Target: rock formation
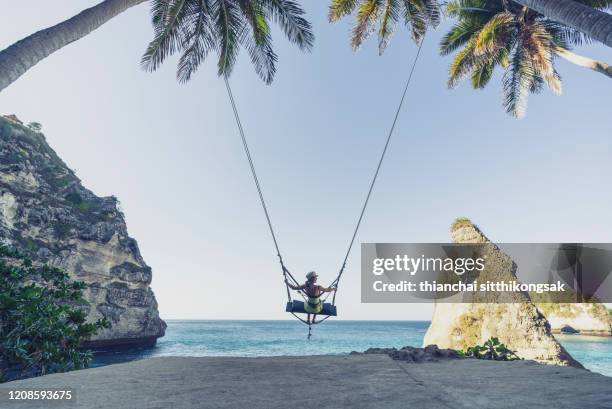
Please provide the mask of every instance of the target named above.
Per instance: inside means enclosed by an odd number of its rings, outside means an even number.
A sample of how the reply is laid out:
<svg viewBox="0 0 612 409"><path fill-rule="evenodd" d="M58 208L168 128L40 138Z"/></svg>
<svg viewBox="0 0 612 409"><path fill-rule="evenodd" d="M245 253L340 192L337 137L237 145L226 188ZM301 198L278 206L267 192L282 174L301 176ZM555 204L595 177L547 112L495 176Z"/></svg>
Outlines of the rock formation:
<svg viewBox="0 0 612 409"><path fill-rule="evenodd" d="M113 197L100 198L82 186L76 176L48 145L43 135L26 128L16 118L0 116L0 240L29 253L35 261L47 263L62 268L74 278L90 284L84 296L90 302L88 316L91 321L105 316L113 326L99 333L91 341L92 346L126 344L150 344L165 334L166 323L160 319L155 297L150 287L152 273L140 254L136 241L128 235L123 215L117 207L117 199Z"/></svg>
<svg viewBox="0 0 612 409"><path fill-rule="evenodd" d="M556 333L560 332L561 328L568 326L576 330L583 335L612 336L612 323L607 308L602 303L573 303L535 303L539 310L545 315L551 326L552 331Z"/></svg>
<svg viewBox="0 0 612 409"><path fill-rule="evenodd" d="M382 354L387 355L394 360L413 363L437 362L446 360L461 359L463 358L457 351L450 349L441 349L434 345L429 345L423 348L419 348L410 346L405 346L399 349L395 348L370 348L363 352L352 351L349 355L357 355Z"/></svg>
<svg viewBox="0 0 612 409"><path fill-rule="evenodd" d="M442 348L463 350L474 345L480 345L492 337L496 337L520 357L546 363L578 367L582 367L557 341L552 334L549 323L531 301L528 294L488 293L476 293L469 303L436 303L431 324L424 338L424 345L435 344ZM452 241L458 243L476 243L483 244L483 252L486 260L484 269L480 274L479 281L508 281L517 280L515 273L516 267L510 257L501 252L499 248L489 241L479 229L467 219L459 219L451 227Z"/></svg>

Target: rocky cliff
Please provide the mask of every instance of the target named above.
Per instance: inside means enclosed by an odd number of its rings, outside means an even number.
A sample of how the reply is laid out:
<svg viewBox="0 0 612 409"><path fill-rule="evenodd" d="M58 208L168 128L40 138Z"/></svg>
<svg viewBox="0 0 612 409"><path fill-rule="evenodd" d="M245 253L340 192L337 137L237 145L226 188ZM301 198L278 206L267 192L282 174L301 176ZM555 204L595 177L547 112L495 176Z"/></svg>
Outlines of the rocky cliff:
<svg viewBox="0 0 612 409"><path fill-rule="evenodd" d="M90 302L88 316L91 321L105 316L113 325L90 341L92 345L149 344L164 335L166 324L159 316L156 299L150 287L152 273L140 254L137 243L128 233L123 215L117 206L117 199L113 197L98 197L84 187L76 176L48 145L43 135L24 126L14 117L0 117L0 240L30 253L34 260L51 264L63 269L75 279L87 282L89 287L84 296Z"/></svg>
<svg viewBox="0 0 612 409"><path fill-rule="evenodd" d="M475 345L480 345L492 337L497 337L520 357L547 363L582 367L557 341L552 334L550 324L531 301L528 294L489 293L485 294L477 293L470 302L460 303L439 303L435 305L432 321L424 339L424 345L435 344L442 348L458 349L462 350ZM517 280L515 273L516 267L511 258L499 250L499 248L489 241L479 229L468 220L463 219L454 223L451 228L452 241L458 243L482 243L485 259L485 268L480 274L479 281L508 281ZM495 297L511 297L511 299L495 299Z"/></svg>
<svg viewBox="0 0 612 409"><path fill-rule="evenodd" d="M589 303L579 304L563 303L559 304L549 303L535 303L539 310L545 315L551 326L552 331L556 333L560 331L564 327L568 326L584 335L607 336L612 336L612 321L606 307L600 303Z"/></svg>

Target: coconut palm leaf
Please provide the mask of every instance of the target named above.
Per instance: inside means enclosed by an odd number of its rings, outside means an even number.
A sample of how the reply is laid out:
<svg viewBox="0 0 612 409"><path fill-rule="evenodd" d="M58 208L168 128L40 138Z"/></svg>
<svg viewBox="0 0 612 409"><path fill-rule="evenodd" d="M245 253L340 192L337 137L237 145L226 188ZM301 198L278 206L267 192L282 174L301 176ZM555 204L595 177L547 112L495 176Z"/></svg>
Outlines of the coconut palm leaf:
<svg viewBox="0 0 612 409"><path fill-rule="evenodd" d="M500 48L506 48L516 24L514 15L509 12L500 12L491 17L489 21L481 27L480 31L475 35L476 41L474 52L478 55L489 53L493 53Z"/></svg>
<svg viewBox="0 0 612 409"><path fill-rule="evenodd" d="M452 53L462 47L475 35L480 31L482 24L467 18L466 20L459 20L443 38L440 43L440 53L443 55L447 55Z"/></svg>
<svg viewBox="0 0 612 409"><path fill-rule="evenodd" d="M473 88L477 89L481 89L485 87L490 80L492 76L494 71L495 65L493 61L485 61L479 67L475 67L472 71L471 80Z"/></svg>
<svg viewBox="0 0 612 409"><path fill-rule="evenodd" d="M497 65L506 66L509 64L508 57L508 53L507 49L503 48L498 50L494 55L491 55L489 59L481 59L478 64L475 65L472 71L471 78L471 82L474 89L483 89L490 81Z"/></svg>
<svg viewBox="0 0 612 409"><path fill-rule="evenodd" d="M358 9L356 19L356 23L352 31L352 35L351 44L354 50L358 49L373 30L376 22L381 12L383 0L364 0Z"/></svg>
<svg viewBox="0 0 612 409"><path fill-rule="evenodd" d="M329 13L328 17L330 22L335 22L339 20L343 17L351 14L355 9L357 5L358 0L332 0L330 7Z"/></svg>
<svg viewBox="0 0 612 409"><path fill-rule="evenodd" d="M379 53L381 54L387 46L390 38L393 33L395 29L395 26L399 18L399 0L386 0L385 3L382 17L378 34L379 43L378 41Z"/></svg>
<svg viewBox="0 0 612 409"><path fill-rule="evenodd" d="M521 46L523 46L528 54L535 72L537 76L544 80L550 89L555 93L559 95L561 92L561 84L554 68L554 42L550 33L546 29L544 25L536 21L534 21L528 24L525 24L523 28L524 34L522 38L524 42Z"/></svg>
<svg viewBox="0 0 612 409"><path fill-rule="evenodd" d="M273 80L276 70L275 66L278 59L272 47L272 38L270 33L270 29L266 21L262 7L258 3L247 0L240 0L239 5L244 15L248 17L250 31L245 31L242 41L250 57L256 72L266 84L270 84Z"/></svg>
<svg viewBox="0 0 612 409"><path fill-rule="evenodd" d="M538 84L542 82L537 79L531 62L525 48L520 46L515 49L512 58L511 68L506 71L503 81L504 95L504 107L508 113L518 118L523 118L526 112L529 92L534 92L538 90ZM519 39L519 43L523 44L523 39Z"/></svg>
<svg viewBox="0 0 612 409"><path fill-rule="evenodd" d="M219 76L230 76L241 47L246 50L257 74L267 84L271 83L276 72L277 56L273 49L270 22L278 24L286 38L303 50L310 50L314 42L311 24L304 17L304 12L294 0L153 0L151 8L154 36L142 59L143 68L153 72L172 54L180 52L177 73L178 82L188 82L198 68L214 50L218 56L217 67Z"/></svg>
<svg viewBox="0 0 612 409"><path fill-rule="evenodd" d="M303 16L304 12L297 2L290 0L261 0L262 5L271 15L272 20L278 24L283 31L289 41L297 45L300 49L309 51L314 44L314 36L311 25Z"/></svg>
<svg viewBox="0 0 612 409"><path fill-rule="evenodd" d="M446 5L444 12L446 16L459 22L471 21L473 24L484 25L495 15L509 10L509 4L504 0L450 0Z"/></svg>
<svg viewBox="0 0 612 409"><path fill-rule="evenodd" d="M239 41L244 34L245 26L244 21L241 20L240 8L238 7L237 3L231 0L218 0L213 3L211 11L215 27L218 36L217 43L219 54L217 66L219 76L229 76L234 66L239 50L240 45Z"/></svg>
<svg viewBox="0 0 612 409"><path fill-rule="evenodd" d="M467 77L474 68L479 66L478 58L474 52L476 44L476 38L472 37L459 52L458 51L449 67L449 73L448 84L449 88L453 88L459 84L463 79Z"/></svg>
<svg viewBox="0 0 612 409"><path fill-rule="evenodd" d="M423 11L427 18L428 23L433 27L437 27L440 24L442 16L440 5L437 0L423 0Z"/></svg>
<svg viewBox="0 0 612 409"><path fill-rule="evenodd" d="M355 14L355 24L351 33L351 45L355 51L360 48L364 42L375 29L378 24L378 44L379 54L382 54L388 45L390 37L394 32L398 21L403 17L404 23L412 33L412 37L416 43L420 42L428 27L435 27L440 23L441 17L439 2L435 0L331 0L329 12L329 22L337 22L343 17Z"/></svg>
<svg viewBox="0 0 612 409"><path fill-rule="evenodd" d="M411 30L413 41L418 44L420 43L427 29L427 16L423 12L423 6L420 1L404 0L404 20L407 26Z"/></svg>
<svg viewBox="0 0 612 409"><path fill-rule="evenodd" d="M449 68L448 84L450 88L457 86L459 82L469 77L473 88L480 89L485 87L490 81L497 66L505 71L502 82L504 93L503 104L507 112L519 119L526 114L528 94L541 92L545 86L556 94L560 94L562 90L561 78L555 67L555 57L562 51L566 53L570 46L580 44L588 40L583 34L551 20L540 14L523 6L512 0L454 0L447 3L445 11L447 15L456 18L456 22L440 41L440 53L444 55L455 54ZM580 0L581 3L598 8L611 8L612 0ZM583 65L609 76L606 65L595 61L585 61Z"/></svg>
<svg viewBox="0 0 612 409"><path fill-rule="evenodd" d="M183 40L183 47L184 51L179 59L177 73L178 82L185 83L189 81L200 65L210 52L216 50L215 33L211 30L212 24L211 15L208 8L208 4L203 0L198 3L190 3L189 21L187 24L189 28Z"/></svg>
<svg viewBox="0 0 612 409"><path fill-rule="evenodd" d="M152 8L152 21L155 34L154 38L147 48L142 58L141 65L148 71L155 71L167 57L175 53L179 48L181 44L181 27L185 10L185 4L187 0L161 0L163 1L154 2Z"/></svg>

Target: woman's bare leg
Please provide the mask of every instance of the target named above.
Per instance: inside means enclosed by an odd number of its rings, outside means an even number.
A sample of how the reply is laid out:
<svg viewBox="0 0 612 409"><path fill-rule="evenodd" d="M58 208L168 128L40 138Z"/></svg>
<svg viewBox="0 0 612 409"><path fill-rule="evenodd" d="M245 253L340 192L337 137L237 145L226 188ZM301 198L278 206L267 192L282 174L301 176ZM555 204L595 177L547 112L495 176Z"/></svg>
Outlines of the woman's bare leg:
<svg viewBox="0 0 612 409"><path fill-rule="evenodd" d="M307 316L307 324L310 324L310 313L308 313Z"/></svg>
<svg viewBox="0 0 612 409"><path fill-rule="evenodd" d="M316 324L316 318L317 314L313 314L312 324Z"/></svg>

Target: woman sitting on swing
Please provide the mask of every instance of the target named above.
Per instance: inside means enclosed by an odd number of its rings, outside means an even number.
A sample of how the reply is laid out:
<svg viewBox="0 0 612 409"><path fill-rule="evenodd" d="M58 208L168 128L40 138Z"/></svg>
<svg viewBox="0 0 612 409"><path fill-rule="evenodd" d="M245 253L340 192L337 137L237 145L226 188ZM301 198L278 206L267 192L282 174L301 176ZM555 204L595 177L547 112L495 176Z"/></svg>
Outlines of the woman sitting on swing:
<svg viewBox="0 0 612 409"><path fill-rule="evenodd" d="M307 324L316 324L316 315L322 311L323 307L323 303L320 297L323 293L328 292L336 291L336 287L331 287L327 288L316 284L318 276L314 270L306 274L306 283L298 286L294 286L285 280L286 284L293 290L304 291L308 298L304 304L304 308L307 313ZM312 322L310 319L311 314L313 314Z"/></svg>

